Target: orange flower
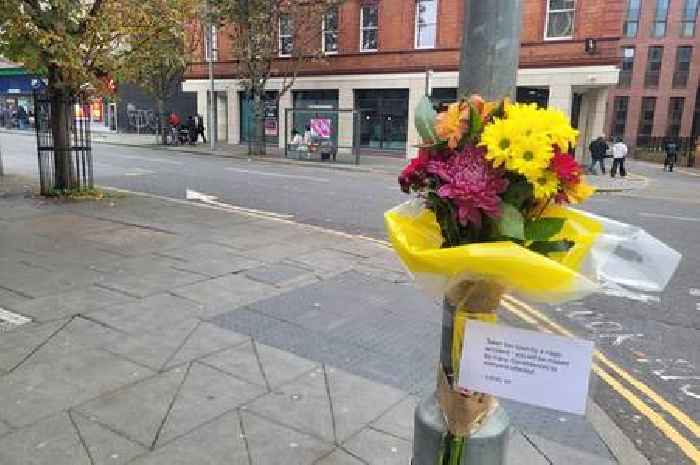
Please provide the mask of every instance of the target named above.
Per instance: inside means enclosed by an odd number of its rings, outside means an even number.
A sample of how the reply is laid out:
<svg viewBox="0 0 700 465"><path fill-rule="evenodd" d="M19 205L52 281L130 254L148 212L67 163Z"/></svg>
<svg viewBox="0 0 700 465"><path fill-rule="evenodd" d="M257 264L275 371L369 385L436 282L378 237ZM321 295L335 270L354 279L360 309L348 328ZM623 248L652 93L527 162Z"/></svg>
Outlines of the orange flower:
<svg viewBox="0 0 700 465"><path fill-rule="evenodd" d="M469 107L460 101L449 105L447 111L438 114L436 120L435 129L439 138L447 141L449 149L455 149L468 129L469 111Z"/></svg>
<svg viewBox="0 0 700 465"><path fill-rule="evenodd" d="M498 103L496 102L488 102L483 99L480 95L474 94L469 98L469 102L479 113L481 117L482 121L486 121L489 114L497 107Z"/></svg>
<svg viewBox="0 0 700 465"><path fill-rule="evenodd" d="M567 197L570 204L577 204L583 202L588 198L595 193L596 189L585 182L586 181L581 180L580 182L572 185L564 185L564 193Z"/></svg>

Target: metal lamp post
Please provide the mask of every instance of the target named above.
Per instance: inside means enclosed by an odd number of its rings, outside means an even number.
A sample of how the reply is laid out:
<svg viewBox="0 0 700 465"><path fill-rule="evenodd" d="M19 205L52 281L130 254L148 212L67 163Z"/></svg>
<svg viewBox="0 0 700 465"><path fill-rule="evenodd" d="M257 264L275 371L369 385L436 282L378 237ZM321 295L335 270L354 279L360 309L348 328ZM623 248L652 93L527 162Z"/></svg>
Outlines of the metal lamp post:
<svg viewBox="0 0 700 465"><path fill-rule="evenodd" d="M521 13L521 0L464 0L464 27L459 79L459 96L477 93L487 100L498 100L505 97L514 99L515 95L520 43ZM461 465L504 465L509 434L509 420L502 407L498 407L478 431L468 438L466 448L461 458ZM416 407L415 420L413 465L436 465L443 436L446 432L445 419L434 392ZM452 343L454 308L445 303L443 314L443 331L441 345L441 361L444 366L449 366Z"/></svg>
<svg viewBox="0 0 700 465"><path fill-rule="evenodd" d="M215 137L214 122L215 118L214 113L215 106L214 105L215 91L213 65L214 63L213 30L212 12L210 3L207 0L207 43L208 71L210 88L208 92L209 96L207 100L208 124L208 134L210 142L210 149L213 153L215 146L214 135Z"/></svg>

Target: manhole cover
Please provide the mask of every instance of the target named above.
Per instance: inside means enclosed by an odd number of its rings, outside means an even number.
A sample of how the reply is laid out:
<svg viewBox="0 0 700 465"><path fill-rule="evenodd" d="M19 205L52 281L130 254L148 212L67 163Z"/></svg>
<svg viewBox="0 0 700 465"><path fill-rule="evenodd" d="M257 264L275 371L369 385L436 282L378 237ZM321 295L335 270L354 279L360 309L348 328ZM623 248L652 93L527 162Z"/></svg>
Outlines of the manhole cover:
<svg viewBox="0 0 700 465"><path fill-rule="evenodd" d="M31 318L0 308L0 333L6 331L13 329L17 327L28 323L32 321Z"/></svg>

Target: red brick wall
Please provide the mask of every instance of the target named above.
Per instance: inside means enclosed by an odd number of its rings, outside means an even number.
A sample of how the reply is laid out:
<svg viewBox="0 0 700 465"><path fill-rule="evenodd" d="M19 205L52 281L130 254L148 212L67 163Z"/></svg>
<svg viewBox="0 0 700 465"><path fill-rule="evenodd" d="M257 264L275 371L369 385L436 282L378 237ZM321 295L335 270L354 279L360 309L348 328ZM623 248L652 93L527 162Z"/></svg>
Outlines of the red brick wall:
<svg viewBox="0 0 700 465"><path fill-rule="evenodd" d="M360 53L359 25L361 0L347 0L340 8L339 55L329 57L324 63L308 64L303 71L307 74L333 74L401 72L423 71L427 69L440 70L457 70L459 63L459 48L461 44L463 9L463 0L439 0L438 11L438 31L436 48L429 50L414 50L415 15L415 0L378 0L379 10L379 52ZM521 67L544 67L575 66L619 63L616 40L619 35L625 0L577 0L574 40L556 41L544 41L546 0L523 0ZM219 56L223 62L216 67L218 77L235 77L234 64L224 62L231 58L225 47L225 40L219 40L222 46ZM584 38L599 38L598 53L592 55L584 52ZM204 77L206 68L195 63L187 74L189 78Z"/></svg>
<svg viewBox="0 0 700 465"><path fill-rule="evenodd" d="M608 134L612 128L613 104L615 96L630 96L625 134L626 141L632 145L636 144L637 131L639 124L642 96L657 97L654 118L653 136L658 137L666 136L669 101L671 97L685 97L685 102L680 136L685 137L691 136L696 94L700 79L700 44L698 40L700 33L700 27L696 27L696 37L684 38L680 37L681 15L685 0L670 1L666 35L662 39L649 36L654 16L655 0L642 1L642 9L637 38L620 38L617 54L621 59L623 46L634 46L636 50L631 88L617 88L611 92L608 105ZM677 46L694 46L687 87L683 89L673 89L672 83L676 60ZM649 46L664 46L660 80L658 88L644 88L644 80Z"/></svg>

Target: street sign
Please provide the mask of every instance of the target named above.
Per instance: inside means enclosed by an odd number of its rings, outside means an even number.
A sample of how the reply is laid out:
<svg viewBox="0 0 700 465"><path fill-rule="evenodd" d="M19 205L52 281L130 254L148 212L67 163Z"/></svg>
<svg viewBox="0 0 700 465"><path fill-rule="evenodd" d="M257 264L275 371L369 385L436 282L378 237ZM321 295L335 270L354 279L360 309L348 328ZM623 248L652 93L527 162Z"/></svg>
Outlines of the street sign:
<svg viewBox="0 0 700 465"><path fill-rule="evenodd" d="M468 321L465 332L465 339L459 374L459 386L467 390L485 393L533 405L581 415L585 414L594 343L590 341L474 321Z"/></svg>

